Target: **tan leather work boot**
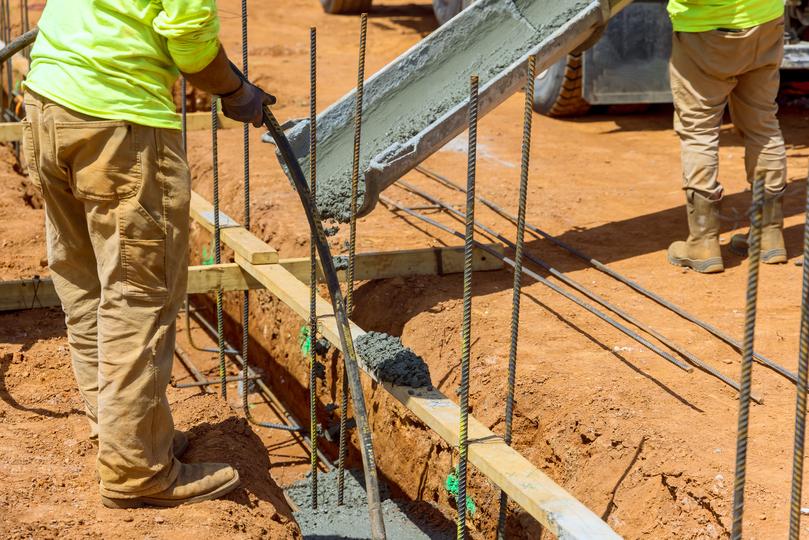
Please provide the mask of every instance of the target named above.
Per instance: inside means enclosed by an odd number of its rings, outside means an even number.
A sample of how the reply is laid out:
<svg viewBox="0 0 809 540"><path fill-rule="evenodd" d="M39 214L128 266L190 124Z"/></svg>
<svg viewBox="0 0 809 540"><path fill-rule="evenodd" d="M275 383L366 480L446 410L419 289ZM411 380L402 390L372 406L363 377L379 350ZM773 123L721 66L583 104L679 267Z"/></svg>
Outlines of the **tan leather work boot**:
<svg viewBox="0 0 809 540"><path fill-rule="evenodd" d="M783 223L782 194L770 197L766 196L762 212L761 262L769 264L787 263L787 255L783 235ZM732 235L730 245L733 252L744 256L748 256L749 242L748 234Z"/></svg>
<svg viewBox="0 0 809 540"><path fill-rule="evenodd" d="M711 273L722 272L724 269L718 237L719 231L719 209L721 198L715 200L709 199L696 192L692 191L687 194L687 208L689 231L689 235L686 241L674 241L668 249L668 259L671 264L678 266L688 267L700 273Z"/></svg>
<svg viewBox="0 0 809 540"><path fill-rule="evenodd" d="M125 499L110 498L101 496L104 507L117 509L134 508L145 506L172 507L215 499L225 495L235 489L240 483L238 472L229 465L221 463L195 463L191 464L181 464L179 473L174 483L164 491L149 495Z"/></svg>

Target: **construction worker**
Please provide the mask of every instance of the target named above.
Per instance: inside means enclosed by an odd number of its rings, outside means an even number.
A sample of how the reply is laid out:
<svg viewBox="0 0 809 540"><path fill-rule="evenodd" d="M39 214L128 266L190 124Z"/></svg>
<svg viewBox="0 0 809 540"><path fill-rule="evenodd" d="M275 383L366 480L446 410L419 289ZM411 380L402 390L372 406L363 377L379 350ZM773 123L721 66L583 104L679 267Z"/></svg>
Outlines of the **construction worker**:
<svg viewBox="0 0 809 540"><path fill-rule="evenodd" d="M784 143L777 118L776 98L779 86L779 70L783 56L784 10L783 0L751 0L706 2L702 0L668 0L668 11L674 28L670 69L671 86L675 111L674 127L681 141L683 187L686 193L689 234L687 240L672 243L668 250L668 260L675 265L689 267L701 273L721 272L724 268L718 238L720 226L718 214L724 190L718 180L718 159L719 133L725 106L729 104L732 121L744 139L747 182L763 177L765 188L761 260L766 263L784 263L786 258L783 236L782 196L785 190L786 162ZM747 252L747 235L735 235L730 245L743 253Z"/></svg>
<svg viewBox="0 0 809 540"><path fill-rule="evenodd" d="M175 431L165 391L170 378L175 337L175 320L187 284L190 176L170 89L181 71L196 88L220 95L225 116L260 126L263 106L275 100L234 73L217 37L219 26L215 0L48 0L39 24L40 32L32 52L32 65L25 84L24 150L33 182L41 187L45 203L47 248L50 272L65 313L72 363L98 450L97 468L103 505L113 508L130 508L144 505L173 506L215 498L234 490L240 482L237 471L224 463L182 464L177 458L188 443L184 434Z"/></svg>

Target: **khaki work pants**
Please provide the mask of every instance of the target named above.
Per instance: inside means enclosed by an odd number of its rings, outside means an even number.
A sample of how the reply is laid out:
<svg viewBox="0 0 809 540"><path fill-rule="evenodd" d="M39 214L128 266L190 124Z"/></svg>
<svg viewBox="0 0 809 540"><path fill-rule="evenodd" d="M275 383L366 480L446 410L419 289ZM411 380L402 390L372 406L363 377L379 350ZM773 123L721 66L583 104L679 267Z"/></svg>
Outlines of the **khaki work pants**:
<svg viewBox="0 0 809 540"><path fill-rule="evenodd" d="M783 54L784 19L779 19L737 32L716 30L696 33L674 32L670 65L670 75L674 106L674 128L680 138L684 189L700 192L703 196L713 199L721 197L722 187L718 181L718 155L720 126L725 106L729 103L732 121L744 138L746 175L749 182L760 176L764 177L766 193L773 195L781 193L785 187L786 161L784 142L776 116L777 110L776 100L779 84L779 70Z"/></svg>
<svg viewBox="0 0 809 540"><path fill-rule="evenodd" d="M41 187L45 203L47 248L50 271L65 313L72 363L91 426L91 437L97 436L99 446L97 462L101 494L113 498L129 498L160 492L173 483L180 469L172 451L173 422L165 391L170 378L175 335L175 319L186 290L190 191L190 176L179 132L89 117L28 92L25 99L26 111L23 146L32 180Z"/></svg>

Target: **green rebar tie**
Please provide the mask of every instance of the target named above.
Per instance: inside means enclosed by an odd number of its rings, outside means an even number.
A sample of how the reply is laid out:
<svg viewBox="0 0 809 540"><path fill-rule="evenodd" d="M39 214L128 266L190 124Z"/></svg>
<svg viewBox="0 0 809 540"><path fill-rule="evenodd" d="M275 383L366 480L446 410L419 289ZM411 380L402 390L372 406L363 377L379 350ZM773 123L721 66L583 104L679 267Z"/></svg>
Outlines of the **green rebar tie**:
<svg viewBox="0 0 809 540"><path fill-rule="evenodd" d="M309 337L309 329L308 324L304 324L301 328L299 332L298 340L301 351L304 358L308 358L309 356L312 345L312 341Z"/></svg>
<svg viewBox="0 0 809 540"><path fill-rule="evenodd" d="M458 486L457 467L449 473L445 481L445 488L452 496L457 498L458 490ZM468 514L474 518L476 511L476 504L471 496L467 495L466 502L466 509Z"/></svg>

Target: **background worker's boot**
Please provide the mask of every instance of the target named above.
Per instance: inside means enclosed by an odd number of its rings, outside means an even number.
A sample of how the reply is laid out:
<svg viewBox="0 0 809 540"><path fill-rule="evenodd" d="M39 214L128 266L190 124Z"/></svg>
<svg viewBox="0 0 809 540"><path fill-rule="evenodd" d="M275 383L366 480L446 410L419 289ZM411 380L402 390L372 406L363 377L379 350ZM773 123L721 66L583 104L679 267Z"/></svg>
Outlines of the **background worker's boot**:
<svg viewBox="0 0 809 540"><path fill-rule="evenodd" d="M134 508L145 506L172 507L215 499L225 495L235 489L240 483L238 472L229 465L221 463L194 463L192 464L181 464L179 473L174 483L164 491L146 496L124 499L113 498L101 496L104 507L117 509Z"/></svg>
<svg viewBox="0 0 809 540"><path fill-rule="evenodd" d="M718 239L719 231L719 208L721 199L712 200L692 191L687 194L687 206L689 235L686 241L674 241L668 249L668 259L671 264L678 266L688 267L700 273L709 273L722 272L724 268Z"/></svg>
<svg viewBox="0 0 809 540"><path fill-rule="evenodd" d="M787 263L787 255L783 235L783 222L782 195L780 195L765 198L762 214L761 262L769 264ZM733 252L744 256L748 256L749 242L748 234L738 234L732 236L730 245Z"/></svg>

